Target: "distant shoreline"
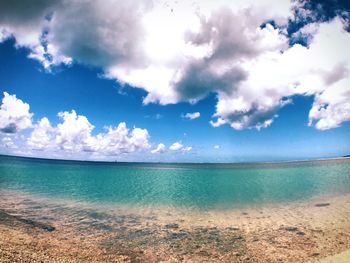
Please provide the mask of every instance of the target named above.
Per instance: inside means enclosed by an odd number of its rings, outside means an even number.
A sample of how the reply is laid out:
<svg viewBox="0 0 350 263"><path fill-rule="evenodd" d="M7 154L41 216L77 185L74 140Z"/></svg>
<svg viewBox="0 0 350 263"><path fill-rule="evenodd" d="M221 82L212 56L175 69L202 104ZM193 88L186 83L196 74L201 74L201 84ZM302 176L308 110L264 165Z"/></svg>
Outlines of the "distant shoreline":
<svg viewBox="0 0 350 263"><path fill-rule="evenodd" d="M302 159L286 160L258 161L236 162L150 162L152 161L146 162L141 162L136 161L132 162L126 161L106 161L90 160L68 159L42 158L44 157L19 156L17 155L0 154L0 159L1 157L10 158L14 158L31 160L40 161L50 161L59 162L66 163L64 162L75 163L80 163L103 164L109 164L107 165L116 164L156 164L173 165L177 164L196 165L247 165L251 164L254 165L275 164L308 162L313 161L318 161L337 160L350 159L350 155L341 156L335 157L330 157L310 159Z"/></svg>

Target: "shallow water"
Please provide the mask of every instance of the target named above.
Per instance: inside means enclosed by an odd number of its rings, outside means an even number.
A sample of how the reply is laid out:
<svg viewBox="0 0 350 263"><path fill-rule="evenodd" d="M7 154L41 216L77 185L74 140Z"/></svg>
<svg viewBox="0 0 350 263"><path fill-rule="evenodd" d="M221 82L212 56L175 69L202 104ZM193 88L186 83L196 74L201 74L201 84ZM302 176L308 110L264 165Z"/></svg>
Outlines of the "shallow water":
<svg viewBox="0 0 350 263"><path fill-rule="evenodd" d="M252 164L162 164L128 163L103 163L60 161L36 159L31 159L0 156L0 189L14 190L39 195L45 197L104 205L114 204L121 205L155 206L159 205L202 209L221 208L231 208L268 203L274 203L304 200L320 195L350 193L350 159L338 159L317 161Z"/></svg>
<svg viewBox="0 0 350 263"><path fill-rule="evenodd" d="M0 254L12 262L31 259L35 261L84 262L88 261L95 262L129 261L134 262L208 262L305 262L340 252L349 247L350 187L350 159L305 162L256 164L160 164L102 163L38 160L0 156L0 235L4 240ZM61 244L50 248L49 244Z"/></svg>

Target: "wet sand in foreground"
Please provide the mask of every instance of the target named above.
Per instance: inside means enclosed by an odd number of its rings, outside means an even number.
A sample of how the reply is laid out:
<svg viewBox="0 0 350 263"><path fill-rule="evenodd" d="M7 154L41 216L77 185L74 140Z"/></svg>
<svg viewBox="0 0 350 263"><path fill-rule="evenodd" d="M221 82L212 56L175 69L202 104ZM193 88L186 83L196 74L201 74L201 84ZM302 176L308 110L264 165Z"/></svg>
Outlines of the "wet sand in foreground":
<svg viewBox="0 0 350 263"><path fill-rule="evenodd" d="M307 201L282 204L274 204L258 207L239 209L201 211L169 208L127 209L103 209L72 205L51 203L46 200L0 190L2 198L0 204L0 262L41 262L177 262L181 261L190 262L319 262L349 262L350 236L350 195L319 197ZM341 254L332 258L328 256Z"/></svg>

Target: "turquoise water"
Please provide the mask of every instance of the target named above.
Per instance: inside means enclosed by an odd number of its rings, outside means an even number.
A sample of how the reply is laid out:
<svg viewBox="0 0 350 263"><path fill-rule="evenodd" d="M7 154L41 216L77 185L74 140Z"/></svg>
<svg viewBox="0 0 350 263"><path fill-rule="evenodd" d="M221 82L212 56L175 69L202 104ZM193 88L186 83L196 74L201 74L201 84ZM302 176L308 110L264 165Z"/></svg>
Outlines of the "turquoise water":
<svg viewBox="0 0 350 263"><path fill-rule="evenodd" d="M350 159L281 163L249 164L154 164L132 163L103 163L59 161L0 156L0 189L17 190L15 191L37 194L47 197L60 198L102 204L155 205L182 206L186 207L207 208L236 207L247 205L301 200L319 195L345 193L350 193Z"/></svg>

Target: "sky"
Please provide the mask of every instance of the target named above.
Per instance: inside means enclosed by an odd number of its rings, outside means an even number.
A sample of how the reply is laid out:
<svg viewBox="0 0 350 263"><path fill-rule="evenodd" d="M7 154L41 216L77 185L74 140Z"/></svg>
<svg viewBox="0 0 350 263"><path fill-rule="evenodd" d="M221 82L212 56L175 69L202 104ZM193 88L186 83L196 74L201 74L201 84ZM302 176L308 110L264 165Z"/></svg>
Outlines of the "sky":
<svg viewBox="0 0 350 263"><path fill-rule="evenodd" d="M348 1L273 0L167 1L73 0L69 1L43 0L34 1L2 0L0 7L0 154L63 159L154 162L242 162L309 159L341 156L350 154L350 5Z"/></svg>

